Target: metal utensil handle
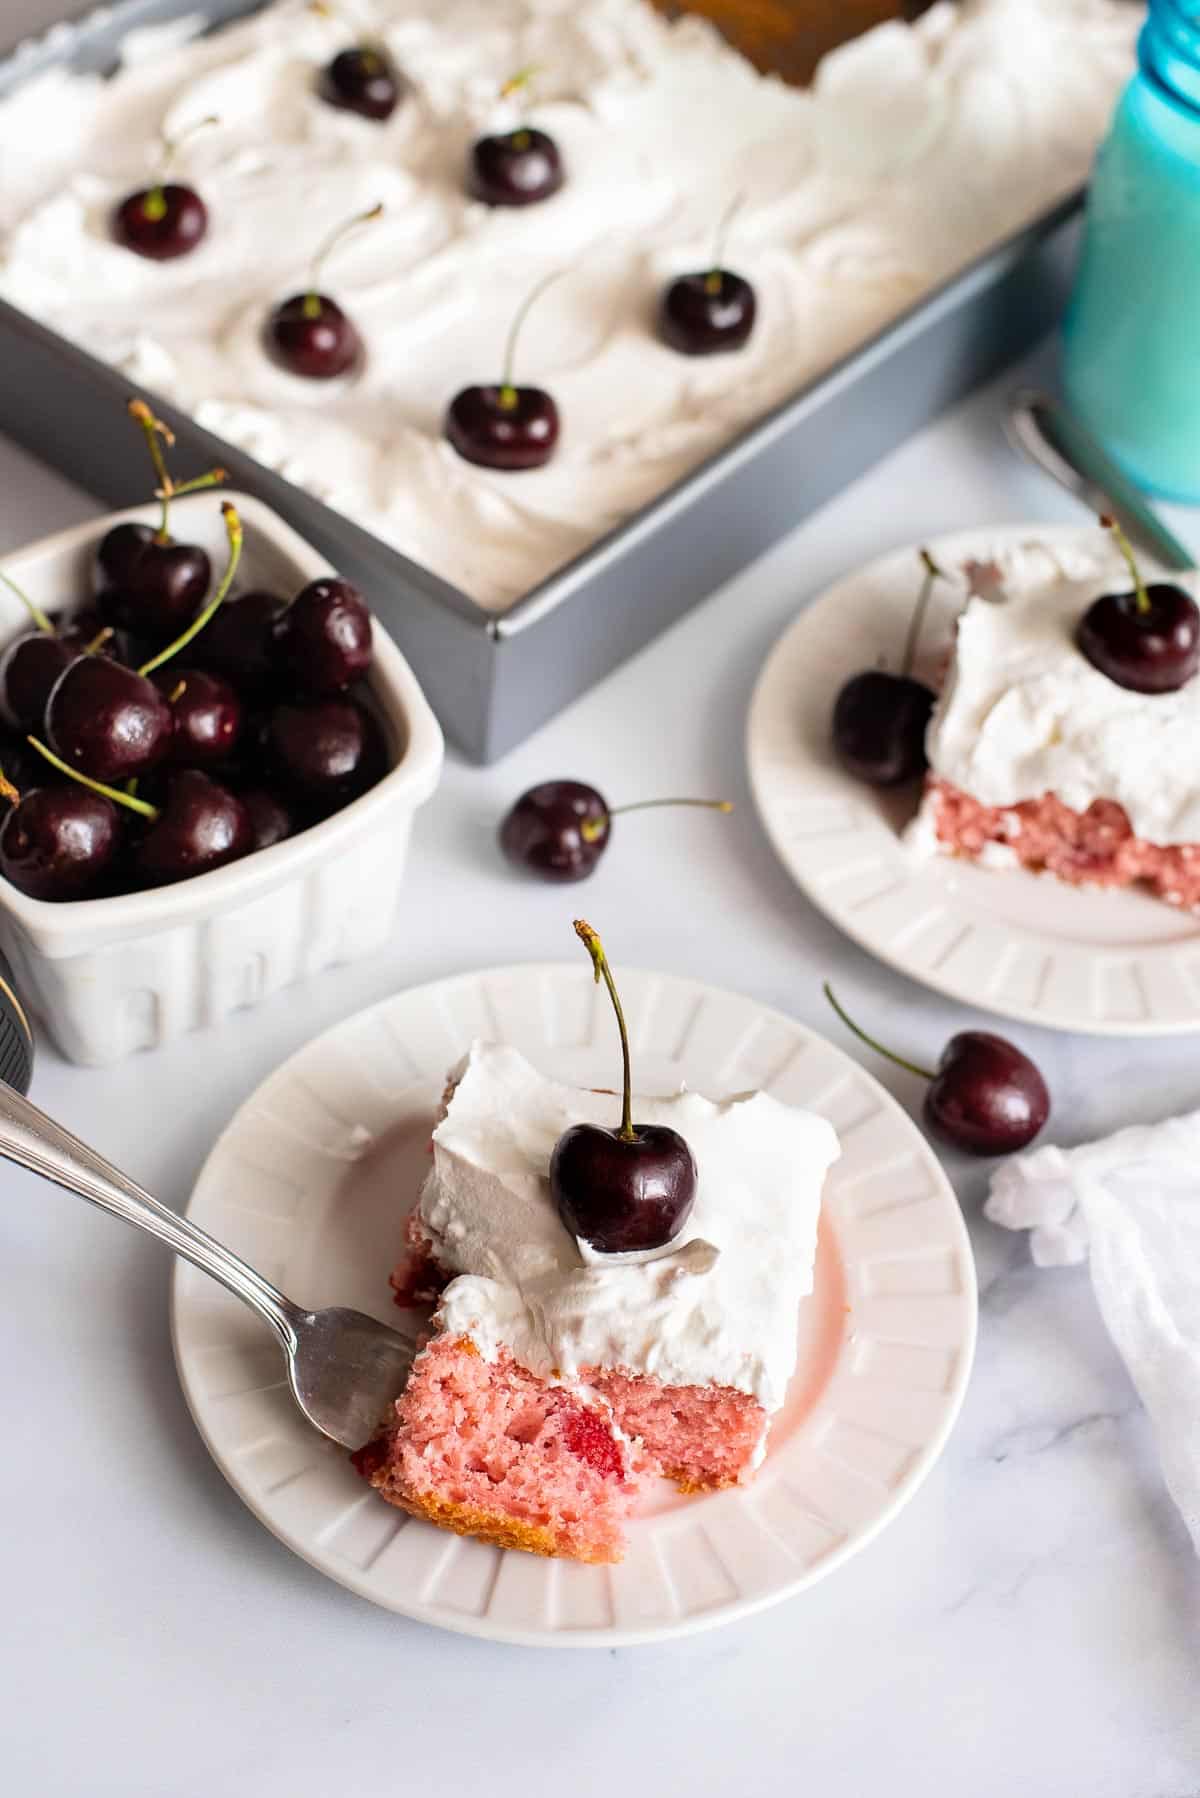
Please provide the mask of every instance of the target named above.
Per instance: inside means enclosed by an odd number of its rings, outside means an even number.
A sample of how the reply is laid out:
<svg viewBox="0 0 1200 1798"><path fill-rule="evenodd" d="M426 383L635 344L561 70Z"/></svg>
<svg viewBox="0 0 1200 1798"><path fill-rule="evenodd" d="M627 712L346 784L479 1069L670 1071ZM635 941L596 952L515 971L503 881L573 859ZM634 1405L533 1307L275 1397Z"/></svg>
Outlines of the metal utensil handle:
<svg viewBox="0 0 1200 1798"><path fill-rule="evenodd" d="M254 1309L274 1330L286 1349L295 1345L293 1318L299 1315L288 1299L232 1251L185 1218L172 1211L13 1089L0 1084L0 1154L154 1237L216 1280Z"/></svg>
<svg viewBox="0 0 1200 1798"><path fill-rule="evenodd" d="M1159 518L1139 490L1088 430L1057 400L1043 392L1028 389L1014 396L1009 415L1011 432L1018 446L1052 477L1083 501L1094 512L1110 511L1117 516L1131 538L1169 570L1183 572L1195 569L1196 559Z"/></svg>

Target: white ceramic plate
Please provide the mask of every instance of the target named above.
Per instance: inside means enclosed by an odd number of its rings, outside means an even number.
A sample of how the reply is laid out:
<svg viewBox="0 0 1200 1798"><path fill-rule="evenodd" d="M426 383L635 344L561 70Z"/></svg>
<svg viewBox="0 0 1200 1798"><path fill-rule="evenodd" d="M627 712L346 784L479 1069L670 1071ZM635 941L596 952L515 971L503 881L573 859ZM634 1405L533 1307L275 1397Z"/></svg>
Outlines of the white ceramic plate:
<svg viewBox="0 0 1200 1798"><path fill-rule="evenodd" d="M622 971L622 989L642 1090L671 1090L682 1080L716 1097L759 1086L826 1115L840 1132L844 1154L828 1182L814 1296L803 1310L800 1367L759 1477L749 1488L684 1499L664 1486L631 1525L626 1560L614 1568L550 1561L452 1536L387 1506L355 1475L342 1451L312 1433L291 1406L272 1339L247 1310L189 1265L176 1263L172 1298L173 1338L182 1385L200 1431L225 1476L260 1519L298 1554L354 1592L414 1618L484 1637L523 1644L619 1646L712 1627L795 1593L859 1550L915 1491L943 1445L964 1393L976 1331L974 1262L956 1200L930 1148L908 1117L858 1064L800 1025L751 1001L688 980ZM590 1085L611 1083L616 1042L607 1000L585 966L519 966L459 977L397 996L345 1022L298 1053L248 1100L209 1157L187 1211L304 1304L348 1304L389 1319L388 1274L401 1249L402 1218L428 1165L428 1138L447 1069L476 1036L510 1042L554 1076Z"/></svg>
<svg viewBox="0 0 1200 1798"><path fill-rule="evenodd" d="M882 794L852 779L835 761L829 740L833 699L847 677L886 658L896 668L920 579L916 546L893 552L839 582L804 610L774 647L760 677L748 715L747 752L751 784L764 825L782 860L810 900L866 950L923 983L960 1001L1047 1027L1126 1037L1200 1030L1200 921L1140 892L1087 891L1020 870L990 870L948 858L915 859L904 849L900 833L917 808L917 789ZM1016 526L960 533L929 544L941 566L958 569L969 557L986 560L1016 542L1095 543L1092 527ZM918 672L935 679L962 595L940 584L934 591Z"/></svg>

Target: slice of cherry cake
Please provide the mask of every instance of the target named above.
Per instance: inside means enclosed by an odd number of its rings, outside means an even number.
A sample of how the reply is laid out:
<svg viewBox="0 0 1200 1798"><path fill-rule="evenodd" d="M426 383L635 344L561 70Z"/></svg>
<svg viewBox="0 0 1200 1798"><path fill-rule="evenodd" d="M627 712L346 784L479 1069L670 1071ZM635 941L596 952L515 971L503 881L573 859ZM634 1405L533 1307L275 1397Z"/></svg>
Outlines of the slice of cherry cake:
<svg viewBox="0 0 1200 1798"><path fill-rule="evenodd" d="M1081 621L1097 597L1131 587L1129 573L1108 537L1098 529L1091 544L1026 543L997 554L993 577L969 599L959 620L950 669L927 736L929 772L922 807L908 838L920 852L953 854L996 868L1022 866L1078 886L1123 887L1141 884L1175 907L1200 909L1200 678L1185 679L1176 690L1146 693L1121 684L1090 661L1079 645Z"/></svg>
<svg viewBox="0 0 1200 1798"><path fill-rule="evenodd" d="M749 1478L762 1460L772 1414L781 1407L796 1361L799 1306L811 1291L821 1188L839 1145L827 1121L758 1092L717 1104L691 1092L635 1103L638 1121L676 1127L690 1144L699 1176L694 1207L680 1235L661 1249L624 1255L601 1254L566 1231L551 1196L548 1172L554 1146L568 1125L612 1120L613 1097L548 1081L512 1048L475 1045L451 1078L433 1140L433 1164L408 1227L410 1251L392 1277L402 1302L440 1292L431 1336L385 1429L355 1458L360 1470L387 1500L445 1527L509 1547L597 1562L619 1559L625 1522L647 1478L664 1473L687 1490L712 1489Z"/></svg>

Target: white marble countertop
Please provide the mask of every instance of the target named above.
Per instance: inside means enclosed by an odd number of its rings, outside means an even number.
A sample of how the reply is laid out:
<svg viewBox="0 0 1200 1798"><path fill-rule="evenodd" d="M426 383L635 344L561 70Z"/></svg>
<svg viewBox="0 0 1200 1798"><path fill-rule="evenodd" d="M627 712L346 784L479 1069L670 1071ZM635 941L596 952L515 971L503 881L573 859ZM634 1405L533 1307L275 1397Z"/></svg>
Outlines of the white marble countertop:
<svg viewBox="0 0 1200 1798"><path fill-rule="evenodd" d="M0 1578L9 1623L0 1650L0 1729L9 1790L42 1798L280 1797L296 1792L440 1789L521 1798L554 1773L580 1798L685 1790L699 1798L804 1788L824 1795L970 1793L972 1798L1193 1798L1200 1789L1200 1720L1194 1699L1199 1566L1161 1482L1147 1423L1094 1308L1085 1271L1035 1272L1023 1244L980 1221L984 1167L950 1166L972 1227L982 1297L979 1353L964 1411L941 1464L902 1516L850 1565L797 1599L740 1625L661 1647L599 1654L512 1650L442 1634L370 1608L296 1560L249 1516L206 1456L177 1389L167 1336L167 1267L157 1247L25 1176L4 1172L0 1228L8 1436ZM640 832L631 819L586 890L588 911L618 959L701 975L828 1026L818 982L827 974L891 1040L931 1054L965 1015L859 953L797 895L763 838L747 793L741 745L748 694L766 652L796 608L847 567L893 544L975 521L1072 518L1073 503L1011 457L998 430L1006 379L910 442L737 581L498 766L481 772L452 759L439 798L420 815L400 926L385 958L331 974L215 1031L108 1072L75 1070L43 1051L34 1096L172 1203L181 1203L214 1135L256 1082L310 1035L390 990L491 961L569 957L564 892L516 881L494 851L493 826L507 802L534 779L570 774L595 780L613 798L677 790L732 795L733 819L682 813ZM1020 1030L1055 1090L1059 1140L1076 1140L1197 1103L1200 1082L1191 1041L1123 1044ZM0 551L96 510L86 498L0 443ZM873 1069L910 1105L917 1083L877 1062ZM1200 547L1200 519L1173 511L1171 524Z"/></svg>

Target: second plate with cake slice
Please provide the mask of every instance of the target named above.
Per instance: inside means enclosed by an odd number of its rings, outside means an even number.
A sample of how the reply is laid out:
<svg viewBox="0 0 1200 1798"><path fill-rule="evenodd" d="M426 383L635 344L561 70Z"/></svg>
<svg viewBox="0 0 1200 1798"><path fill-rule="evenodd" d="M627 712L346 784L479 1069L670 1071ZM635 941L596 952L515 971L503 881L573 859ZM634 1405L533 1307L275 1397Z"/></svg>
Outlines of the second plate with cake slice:
<svg viewBox="0 0 1200 1798"><path fill-rule="evenodd" d="M1192 828L1200 825L1200 770L1190 716L1200 724L1200 676L1179 693L1141 694L1120 687L1090 664L1075 643L1079 621L1096 597L1131 587L1122 558L1100 527L987 527L932 541L928 547L946 578L934 583L914 672L942 693L930 738L934 771L923 803L921 782L889 790L864 785L840 764L830 739L833 699L848 678L882 664L898 672L921 578L918 545L898 550L843 579L803 611L771 652L752 700L746 740L750 777L762 820L784 864L813 903L880 960L967 1004L1049 1027L1113 1035L1162 1034L1200 1029L1200 914L1183 903L1194 897Z"/></svg>

